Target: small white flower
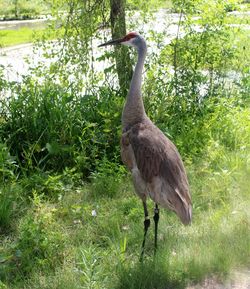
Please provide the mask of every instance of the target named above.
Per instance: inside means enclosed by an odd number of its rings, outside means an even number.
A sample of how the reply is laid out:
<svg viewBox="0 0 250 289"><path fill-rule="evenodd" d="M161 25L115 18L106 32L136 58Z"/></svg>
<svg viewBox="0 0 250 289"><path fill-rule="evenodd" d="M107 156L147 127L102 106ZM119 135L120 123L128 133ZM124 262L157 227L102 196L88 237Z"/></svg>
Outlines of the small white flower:
<svg viewBox="0 0 250 289"><path fill-rule="evenodd" d="M123 227L122 225L122 230L126 231L129 230L129 226L128 225L124 225Z"/></svg>
<svg viewBox="0 0 250 289"><path fill-rule="evenodd" d="M77 219L78 220L74 220L73 223L76 224L80 224L81 222L81 220Z"/></svg>
<svg viewBox="0 0 250 289"><path fill-rule="evenodd" d="M96 210L92 210L91 214L94 218L95 216L96 218L97 214Z"/></svg>

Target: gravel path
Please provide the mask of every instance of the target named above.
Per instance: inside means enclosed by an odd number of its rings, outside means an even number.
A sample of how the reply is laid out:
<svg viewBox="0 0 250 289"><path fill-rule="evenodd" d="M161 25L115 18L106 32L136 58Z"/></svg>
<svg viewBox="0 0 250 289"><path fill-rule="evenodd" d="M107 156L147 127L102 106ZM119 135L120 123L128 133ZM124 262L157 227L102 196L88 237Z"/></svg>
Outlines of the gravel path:
<svg viewBox="0 0 250 289"><path fill-rule="evenodd" d="M244 270L234 271L227 280L223 282L219 280L216 278L206 278L202 283L195 285L187 287L186 289L250 289L250 270L245 269L247 270Z"/></svg>

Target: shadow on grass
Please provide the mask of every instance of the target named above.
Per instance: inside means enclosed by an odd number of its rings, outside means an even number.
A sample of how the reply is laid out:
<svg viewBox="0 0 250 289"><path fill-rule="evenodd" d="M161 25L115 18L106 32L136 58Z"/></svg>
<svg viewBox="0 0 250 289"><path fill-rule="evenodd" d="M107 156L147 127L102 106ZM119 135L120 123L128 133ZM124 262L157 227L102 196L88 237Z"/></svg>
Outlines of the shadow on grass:
<svg viewBox="0 0 250 289"><path fill-rule="evenodd" d="M185 289L186 285L185 277L178 273L173 275L173 272L169 273L168 266L169 266L168 262L163 263L163 258L158 258L154 261L145 260L144 263L137 262L139 263L132 264L126 267L123 264L119 269L119 280L118 284L114 289Z"/></svg>
<svg viewBox="0 0 250 289"><path fill-rule="evenodd" d="M180 238L175 244L168 242L168 249L159 250L154 260L151 252L151 257L146 257L143 264L134 259L125 259L127 260L118 266L118 283L115 289L184 289L189 284L196 284L200 282L207 276L211 276L216 275L222 278L229 274L231 269L236 266L246 266L249 262L249 256L248 252L250 239L249 234L249 223L246 216L243 212L238 217L234 215L228 216L223 215L222 220L218 221L217 225L209 226L207 223L207 230L200 234L191 233L184 238ZM203 224L195 229L198 230L203 230ZM177 254L173 254L174 250L176 250Z"/></svg>

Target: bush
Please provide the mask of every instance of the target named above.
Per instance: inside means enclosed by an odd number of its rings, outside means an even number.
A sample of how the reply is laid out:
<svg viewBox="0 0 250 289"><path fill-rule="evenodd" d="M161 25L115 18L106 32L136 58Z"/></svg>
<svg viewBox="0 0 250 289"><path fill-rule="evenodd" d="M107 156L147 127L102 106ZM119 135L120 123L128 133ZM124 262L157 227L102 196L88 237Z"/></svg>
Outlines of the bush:
<svg viewBox="0 0 250 289"><path fill-rule="evenodd" d="M88 95L80 96L71 88L64 88L51 82L46 82L41 86L28 77L22 85L17 84L13 89L13 96L2 105L2 126L1 135L6 142L12 154L16 156L20 168L24 171L34 171L36 167L45 170L51 169L60 171L67 167L75 167L86 176L93 170L98 160L101 160L104 156L108 157L110 161L114 161L119 150L120 122L122 106L122 99L116 96L115 92L106 89L102 89L94 95Z"/></svg>

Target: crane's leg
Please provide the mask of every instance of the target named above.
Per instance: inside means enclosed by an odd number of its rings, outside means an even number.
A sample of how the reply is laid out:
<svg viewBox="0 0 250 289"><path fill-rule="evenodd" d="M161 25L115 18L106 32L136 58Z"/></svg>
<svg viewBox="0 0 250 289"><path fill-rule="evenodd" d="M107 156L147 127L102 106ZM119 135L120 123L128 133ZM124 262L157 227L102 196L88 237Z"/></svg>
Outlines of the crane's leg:
<svg viewBox="0 0 250 289"><path fill-rule="evenodd" d="M157 234L158 230L159 214L159 209L157 204L155 204L154 215L153 220L154 218L155 228L155 241L154 254L156 254L157 246Z"/></svg>
<svg viewBox="0 0 250 289"><path fill-rule="evenodd" d="M147 204L146 206L146 201L143 201L144 213L145 217L144 224L144 236L141 249L140 262L142 262L144 253L145 242L148 229L150 225L150 220L148 215Z"/></svg>

